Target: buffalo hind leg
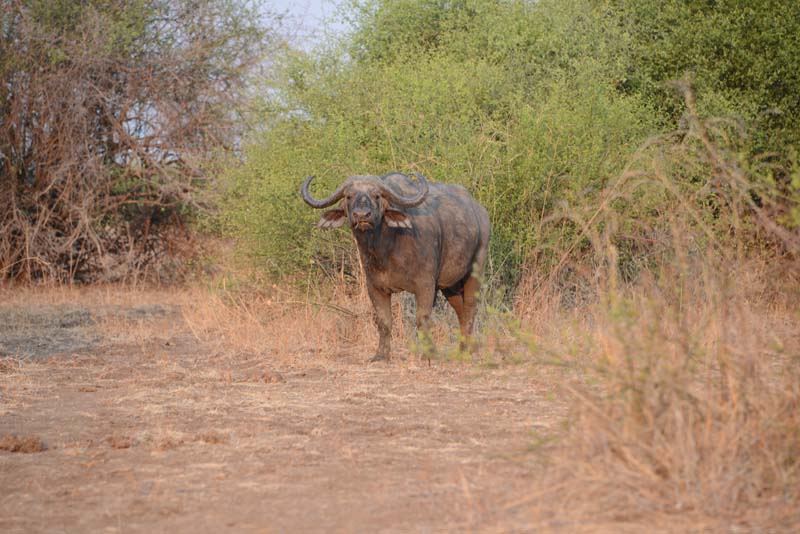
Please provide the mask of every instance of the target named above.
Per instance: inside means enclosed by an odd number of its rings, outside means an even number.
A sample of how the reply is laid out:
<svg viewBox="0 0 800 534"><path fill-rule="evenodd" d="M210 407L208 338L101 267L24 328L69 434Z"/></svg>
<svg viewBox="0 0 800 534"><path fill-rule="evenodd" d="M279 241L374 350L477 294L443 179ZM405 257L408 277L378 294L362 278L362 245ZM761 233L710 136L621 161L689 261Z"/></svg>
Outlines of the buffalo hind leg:
<svg viewBox="0 0 800 534"><path fill-rule="evenodd" d="M454 309L458 319L461 333L461 337L459 345L460 350L463 351L467 349L467 336L468 336L464 312L463 287L461 287L455 293L450 290L443 290L443 293L451 307Z"/></svg>
<svg viewBox="0 0 800 534"><path fill-rule="evenodd" d="M477 306L477 298L480 287L480 283L478 278L474 276L470 276L465 283L462 291L463 305L463 314L460 318L460 324L463 336L466 340L470 340L473 330L474 322Z"/></svg>
<svg viewBox="0 0 800 534"><path fill-rule="evenodd" d="M461 334L461 338L459 346L461 351L465 351L469 347L477 305L477 295L480 285L478 278L470 275L464 282L450 288L444 289L443 293L458 317Z"/></svg>
<svg viewBox="0 0 800 534"><path fill-rule="evenodd" d="M432 312L436 291L434 286L429 288L425 288L415 293L416 305L416 323L418 334L421 344L422 353L430 358L435 352L435 347L430 332L430 317Z"/></svg>
<svg viewBox="0 0 800 534"><path fill-rule="evenodd" d="M368 284L368 292L374 311L374 320L378 330L379 336L379 343L375 354L370 360L370 362L390 360L391 342L392 316L391 311L391 293L383 291L373 287Z"/></svg>
<svg viewBox="0 0 800 534"><path fill-rule="evenodd" d="M471 340L476 312L478 295L480 288L480 281L487 257L488 251L488 234L482 235L482 242L477 251L473 265L470 274L465 281L461 292L463 301L463 315L460 319L462 334L466 341L471 344Z"/></svg>

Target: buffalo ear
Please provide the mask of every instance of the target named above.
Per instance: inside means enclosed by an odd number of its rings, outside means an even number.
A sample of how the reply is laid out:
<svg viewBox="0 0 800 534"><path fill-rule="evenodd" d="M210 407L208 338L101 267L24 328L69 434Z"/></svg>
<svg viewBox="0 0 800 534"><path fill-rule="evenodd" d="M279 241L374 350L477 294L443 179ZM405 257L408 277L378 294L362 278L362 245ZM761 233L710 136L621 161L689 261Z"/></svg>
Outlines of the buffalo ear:
<svg viewBox="0 0 800 534"><path fill-rule="evenodd" d="M387 209L384 213L384 220L389 227L411 229L412 227L411 221L407 214L401 211L393 209Z"/></svg>
<svg viewBox="0 0 800 534"><path fill-rule="evenodd" d="M337 228L343 225L346 219L346 215L344 209L335 209L324 212L317 224L317 228Z"/></svg>

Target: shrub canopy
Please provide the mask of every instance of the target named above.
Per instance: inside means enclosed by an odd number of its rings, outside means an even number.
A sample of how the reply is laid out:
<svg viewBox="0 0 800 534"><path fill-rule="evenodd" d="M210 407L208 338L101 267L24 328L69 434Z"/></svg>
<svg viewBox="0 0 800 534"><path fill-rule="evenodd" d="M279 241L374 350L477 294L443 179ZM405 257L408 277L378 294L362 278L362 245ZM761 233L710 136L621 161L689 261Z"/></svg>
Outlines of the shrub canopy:
<svg viewBox="0 0 800 534"><path fill-rule="evenodd" d="M344 9L353 32L310 52L288 54L281 63L282 83L264 99L264 129L246 145L247 164L230 175L225 221L252 255L278 273L307 271L312 264L327 269L348 268L346 233L313 232L311 222L319 215L303 206L296 189L307 174L319 174L325 192L349 175L415 170L437 180L464 184L488 208L494 225L491 262L493 276L514 283L527 265L543 271L557 263L559 250L588 251L587 240L580 240L582 222L566 216L598 203L603 188L632 168L633 154L655 136L686 129L684 95L671 82L679 79L695 87L697 114L724 117L728 123L713 133L735 154L761 164L748 175L768 186L754 197L796 198L797 184L792 185L794 149L800 136L799 42L800 8L796 2L716 2L597 0L541 1L501 0L376 0L355 2ZM661 217L658 194L643 192L629 209L639 217ZM713 175L688 164L684 184L698 192ZM621 242L623 256L642 254L647 235L637 245ZM681 144L681 134L669 140Z"/></svg>

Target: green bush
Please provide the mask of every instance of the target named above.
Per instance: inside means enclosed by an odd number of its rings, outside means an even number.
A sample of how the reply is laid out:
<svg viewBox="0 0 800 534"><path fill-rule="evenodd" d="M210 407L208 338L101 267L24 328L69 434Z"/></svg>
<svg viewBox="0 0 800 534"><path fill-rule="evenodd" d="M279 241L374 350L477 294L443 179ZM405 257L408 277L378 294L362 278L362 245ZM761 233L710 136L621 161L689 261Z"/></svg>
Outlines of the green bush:
<svg viewBox="0 0 800 534"><path fill-rule="evenodd" d="M763 31L777 7L761 6L757 31L741 21L745 9L723 3L717 8L672 1L661 11L657 2L593 1L492 1L378 0L357 2L347 10L355 32L310 53L295 52L284 58L279 69L282 80L263 102L265 128L245 147L246 164L228 175L223 215L229 230L239 237L243 251L276 274L298 273L317 265L325 270L354 269L348 232L316 232L312 224L320 214L302 204L298 188L305 175L318 174L317 195L327 194L348 175L417 170L433 180L463 184L488 208L493 224L490 277L514 285L527 261L544 270L554 266L565 249L590 250L575 217L558 217L592 209L609 182L619 177L637 149L651 136L673 130L685 108L678 93L666 83L692 69L702 96L698 103L699 114L722 113L745 122L755 120L769 106L783 106L781 125L762 123L757 136L746 138L735 148L745 155L768 149L783 150L793 137L781 137L781 131L797 133L796 88L770 86L768 69L796 60L785 56L793 37L784 41ZM663 195L642 192L628 211L638 217L660 217ZM742 80L757 53L745 45L773 47L747 84ZM777 180L775 188L790 188L788 172L753 173ZM687 170L686 187L700 189L707 181ZM634 258L641 244L630 243L620 254ZM795 22L781 21L779 32L789 31ZM625 223L635 230L636 220Z"/></svg>
<svg viewBox="0 0 800 534"><path fill-rule="evenodd" d="M759 123L757 138L751 146L753 152L782 151L800 141L800 44L800 3L790 0L757 0L745 2L729 0L711 2L696 0L669 0L656 2L631 0L607 1L610 18L627 37L631 46L622 59L626 65L625 88L642 93L667 118L675 120L683 113L680 99L663 82L683 77L691 74L698 96L699 113L707 116L730 115Z"/></svg>

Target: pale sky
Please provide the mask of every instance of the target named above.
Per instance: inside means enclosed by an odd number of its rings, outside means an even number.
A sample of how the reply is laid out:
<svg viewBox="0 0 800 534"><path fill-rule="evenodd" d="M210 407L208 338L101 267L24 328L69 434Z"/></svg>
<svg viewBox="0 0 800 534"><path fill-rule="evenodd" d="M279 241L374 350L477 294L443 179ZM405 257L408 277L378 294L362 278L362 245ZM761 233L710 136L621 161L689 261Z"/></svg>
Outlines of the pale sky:
<svg viewBox="0 0 800 534"><path fill-rule="evenodd" d="M337 6L347 0L269 0L265 3L272 10L279 13L286 13L285 29L296 46L304 48L319 42L327 34L345 31L346 26L336 14Z"/></svg>

